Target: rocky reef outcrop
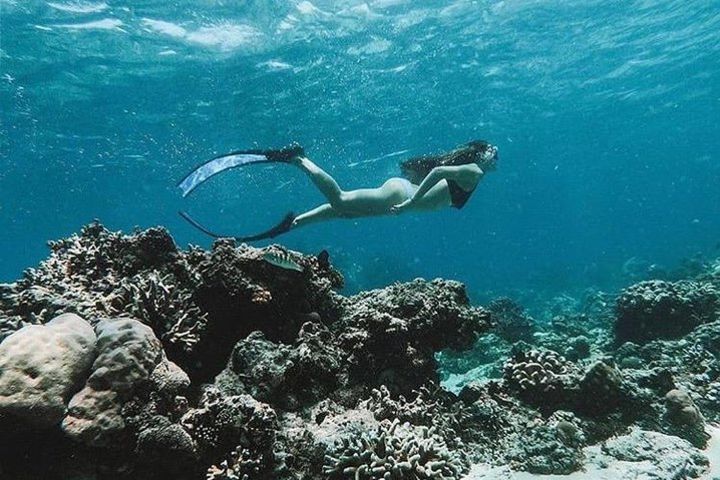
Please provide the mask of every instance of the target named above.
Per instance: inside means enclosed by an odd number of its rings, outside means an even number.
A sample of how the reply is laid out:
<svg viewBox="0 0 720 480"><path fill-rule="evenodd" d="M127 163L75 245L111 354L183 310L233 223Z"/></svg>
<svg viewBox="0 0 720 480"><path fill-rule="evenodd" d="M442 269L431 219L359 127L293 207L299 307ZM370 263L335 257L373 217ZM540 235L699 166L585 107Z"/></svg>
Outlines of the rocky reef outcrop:
<svg viewBox="0 0 720 480"><path fill-rule="evenodd" d="M487 311L470 305L463 286L457 282L417 280L346 298L337 292L344 280L326 259L286 251L278 245L260 249L221 240L209 251L193 248L181 252L164 229L157 228L123 236L94 223L68 239L50 243L50 257L13 284L3 285L0 306L0 394L0 425L4 441L16 445L0 458L1 471L42 475L43 464L58 468L58 456L89 459L76 467L85 474L125 478L165 478L157 472L158 464L178 478L295 478L299 475L343 477L350 464L341 467L327 459L352 457L360 473L380 468L373 456L384 455L386 472L440 472L457 477L467 465L458 463L459 453L449 450L445 438L421 424L414 425L396 418L359 426L362 443L344 434L337 417L356 410L378 387L394 394L409 393L439 379L435 355L439 350L468 348L490 326ZM41 437L52 438L57 449L37 455L37 461L25 464L31 448ZM267 252L290 256L300 268L284 269L264 259ZM315 428L325 422L338 428L322 437Z"/></svg>
<svg viewBox="0 0 720 480"><path fill-rule="evenodd" d="M60 478L256 480L479 478L511 478L518 469L533 474L562 474L628 464L627 471L662 478L669 471L691 479L706 472L713 459L702 453L720 416L720 325L715 272L678 282L642 282L624 290L616 299L600 292L589 292L579 301L566 296L550 299L536 319L510 298L497 299L486 309L471 305L463 284L448 280L416 280L346 297L340 293L344 278L325 257L306 256L275 245L260 249L220 239L210 249L178 249L164 228L155 228L128 235L111 232L95 222L68 239L50 243L50 257L14 283L0 286L0 444L0 474L9 478ZM268 255L283 254L298 266L289 270L265 260Z"/></svg>

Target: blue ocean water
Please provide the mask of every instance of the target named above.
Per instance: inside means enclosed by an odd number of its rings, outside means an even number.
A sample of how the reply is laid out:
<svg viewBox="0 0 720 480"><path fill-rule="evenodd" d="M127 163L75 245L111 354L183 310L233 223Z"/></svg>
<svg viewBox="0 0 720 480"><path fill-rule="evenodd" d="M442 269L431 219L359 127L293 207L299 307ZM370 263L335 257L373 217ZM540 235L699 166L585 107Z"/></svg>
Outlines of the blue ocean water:
<svg viewBox="0 0 720 480"><path fill-rule="evenodd" d="M265 229L291 210L300 212L323 200L302 173L286 165L255 167L218 176L185 200L175 185L192 167L217 154L236 149L280 147L296 140L346 188L374 186L399 173L397 162L410 156L443 151L473 139L486 139L500 147L500 168L486 177L465 209L394 217L336 221L292 232L278 240L289 247L309 253L326 249L348 277L350 291L420 276L453 278L466 282L475 298L526 290L559 291L595 285L610 289L623 283L629 265L659 264L671 269L697 254L717 256L720 231L720 7L709 0L564 1L532 0L469 1L349 0L160 2L0 0L0 281L9 281L47 255L46 240L67 236L96 217L112 230L165 225L180 244L211 244L176 214L184 208L218 231L243 234Z"/></svg>

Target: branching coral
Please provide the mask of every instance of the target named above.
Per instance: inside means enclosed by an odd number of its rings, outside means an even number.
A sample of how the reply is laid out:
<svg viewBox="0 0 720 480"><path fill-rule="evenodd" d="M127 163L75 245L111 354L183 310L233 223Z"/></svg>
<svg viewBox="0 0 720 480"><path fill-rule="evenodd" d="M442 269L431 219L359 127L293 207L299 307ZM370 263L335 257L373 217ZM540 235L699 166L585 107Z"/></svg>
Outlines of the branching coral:
<svg viewBox="0 0 720 480"><path fill-rule="evenodd" d="M177 249L167 231L161 228L151 229L132 235L125 235L109 231L97 222L82 228L81 233L62 240L49 242L50 256L35 269L28 269L8 297L5 308L11 315L19 316L29 323L44 323L58 313L67 312L77 313L94 323L100 318L109 316L113 311L110 304L114 291L122 280L143 270L148 271L165 266L174 268L171 261L177 257Z"/></svg>
<svg viewBox="0 0 720 480"><path fill-rule="evenodd" d="M346 478L414 480L419 479L460 479L466 468L459 454L450 451L443 440L435 434L433 428L415 427L407 423L402 425L398 419L392 422L383 421L374 432L350 439L346 438L339 442L333 451L326 456L326 465L324 471L332 479Z"/></svg>
<svg viewBox="0 0 720 480"><path fill-rule="evenodd" d="M485 396L474 402L465 402L456 396L433 383L430 383L413 392L409 399L400 394L394 398L387 388L383 386L372 390L370 398L360 402L359 407L370 410L377 420L391 420L396 419L418 426L433 427L436 434L442 437L450 448L457 451L463 451L467 443L475 441L481 436L491 436L501 428L503 420L498 404Z"/></svg>
<svg viewBox="0 0 720 480"><path fill-rule="evenodd" d="M48 242L51 252L50 257L40 265L39 269L29 269L25 274L25 281L36 284L48 284L53 285L62 284L69 280L94 289L98 289L98 281L104 284L115 279L114 273L117 269L117 263L113 257L121 248L122 236L118 233L108 231L98 223L93 223L82 228L80 235L73 235L69 238Z"/></svg>
<svg viewBox="0 0 720 480"><path fill-rule="evenodd" d="M222 461L218 466L214 465L207 470L206 480L252 480L256 479L267 462L261 455L255 454L248 448L236 447L230 454L227 459Z"/></svg>
<svg viewBox="0 0 720 480"><path fill-rule="evenodd" d="M126 313L140 320L150 326L163 341L181 346L185 351L189 352L199 340L207 321L207 314L202 312L193 301L191 292L176 284L172 275L153 272L143 275L137 275L123 282L110 301L113 314Z"/></svg>
<svg viewBox="0 0 720 480"><path fill-rule="evenodd" d="M417 391L414 399L408 401L403 395L399 395L396 399L392 398L390 391L384 385L372 390L370 398L360 403L363 407L373 412L374 416L379 420L394 418L399 418L404 421L408 421L418 424L425 424L426 421L432 421L440 400L432 398L431 387L425 385Z"/></svg>

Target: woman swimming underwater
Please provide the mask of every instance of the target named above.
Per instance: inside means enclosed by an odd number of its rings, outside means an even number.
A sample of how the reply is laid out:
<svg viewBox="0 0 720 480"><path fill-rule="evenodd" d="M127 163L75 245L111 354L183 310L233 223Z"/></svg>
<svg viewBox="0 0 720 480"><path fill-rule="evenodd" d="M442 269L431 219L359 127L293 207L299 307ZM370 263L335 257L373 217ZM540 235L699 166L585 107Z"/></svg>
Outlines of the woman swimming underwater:
<svg viewBox="0 0 720 480"><path fill-rule="evenodd" d="M484 141L473 141L442 154L417 157L401 162L401 171L406 178L390 178L379 187L343 191L331 176L306 157L303 148L296 145L280 150L255 150L233 153L219 157L199 168L185 179L180 185L186 195L201 182L222 170L251 163L282 162L294 165L304 171L328 202L299 215L288 214L281 223L266 232L246 237L233 237L241 241L250 241L271 238L281 234L313 223L340 218L357 218L409 212L434 210L447 207L463 208L480 181L487 172L495 170L498 157L496 147ZM199 229L215 238L223 236L209 231L182 211L182 216Z"/></svg>

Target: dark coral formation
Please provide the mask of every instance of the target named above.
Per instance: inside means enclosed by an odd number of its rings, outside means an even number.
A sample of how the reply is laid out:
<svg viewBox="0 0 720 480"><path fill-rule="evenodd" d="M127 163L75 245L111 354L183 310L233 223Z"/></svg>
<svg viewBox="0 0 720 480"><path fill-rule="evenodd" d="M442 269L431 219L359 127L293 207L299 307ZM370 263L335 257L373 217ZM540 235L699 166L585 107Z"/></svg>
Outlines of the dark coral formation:
<svg viewBox="0 0 720 480"><path fill-rule="evenodd" d="M122 281L119 289L114 292L110 302L111 310L117 315L126 314L151 326L155 332L162 332L161 340L171 345L178 346L188 352L197 344L206 326L207 314L202 312L194 303L191 292L176 285L170 273L162 275L154 271L142 275L138 275Z"/></svg>
<svg viewBox="0 0 720 480"><path fill-rule="evenodd" d="M455 281L435 280L428 282L418 280L405 284L395 284L384 289L365 292L347 300L339 329L339 348L349 352L350 374L353 381L376 386L383 384L394 391L406 393L428 381L438 379L434 352L444 349L465 349L471 346L479 333L487 328L490 317L485 310L469 307L469 301L463 285Z"/></svg>
<svg viewBox="0 0 720 480"><path fill-rule="evenodd" d="M538 474L569 474L580 469L583 465L584 455L582 448L585 444L584 434L573 414L568 412L558 411L546 420L538 420L528 431L526 435L509 456L510 462L515 468Z"/></svg>
<svg viewBox="0 0 720 480"><path fill-rule="evenodd" d="M151 327L170 355L194 377L208 379L222 368L236 341L256 330L262 331L273 341L293 341L300 327L310 317L319 316L330 321L336 319L339 301L333 289L342 286L342 277L336 270L312 257L297 258L304 272L284 271L264 261L263 251L246 246L236 247L231 241L218 241L210 252L194 248L180 252L166 230L157 227L130 236L109 231L96 222L82 229L80 234L50 244L51 256L36 269L29 269L17 283L4 287L1 316L9 318L0 324L0 339L21 325L45 323L61 312L74 312L95 324L99 319L124 315L136 318ZM273 245L269 251L281 249Z"/></svg>
<svg viewBox="0 0 720 480"><path fill-rule="evenodd" d="M671 282L652 280L633 285L622 292L617 301L617 319L615 327L615 334L618 341L646 342L654 339L677 338L689 332L698 325L713 320L720 305L720 292L711 283L687 281Z"/></svg>
<svg viewBox="0 0 720 480"><path fill-rule="evenodd" d="M535 330L535 320L525 312L524 308L516 302L507 297L502 297L493 300L488 304L487 308L490 313L496 333L507 340L512 342L522 340L530 340Z"/></svg>

